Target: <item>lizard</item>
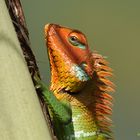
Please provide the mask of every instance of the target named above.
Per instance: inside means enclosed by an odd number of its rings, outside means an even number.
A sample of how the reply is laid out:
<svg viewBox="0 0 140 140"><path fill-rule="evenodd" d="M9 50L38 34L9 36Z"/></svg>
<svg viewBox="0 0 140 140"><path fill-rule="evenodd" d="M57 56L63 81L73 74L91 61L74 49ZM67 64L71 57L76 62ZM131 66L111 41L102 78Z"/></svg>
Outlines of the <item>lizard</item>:
<svg viewBox="0 0 140 140"><path fill-rule="evenodd" d="M111 128L110 127L112 123L111 119L109 117L112 113L112 96L108 93L114 91L114 84L107 78L112 76L112 69L108 66L109 64L105 58L101 55L96 52L92 52L89 48L88 43L86 37L82 32L78 30L72 29L55 24L46 24L45 27L45 37L49 60L50 64L51 76L51 84L49 89L43 84L37 80L37 82L41 85L40 88L42 89L45 100L49 107L50 112L55 134L58 140L113 140Z"/></svg>

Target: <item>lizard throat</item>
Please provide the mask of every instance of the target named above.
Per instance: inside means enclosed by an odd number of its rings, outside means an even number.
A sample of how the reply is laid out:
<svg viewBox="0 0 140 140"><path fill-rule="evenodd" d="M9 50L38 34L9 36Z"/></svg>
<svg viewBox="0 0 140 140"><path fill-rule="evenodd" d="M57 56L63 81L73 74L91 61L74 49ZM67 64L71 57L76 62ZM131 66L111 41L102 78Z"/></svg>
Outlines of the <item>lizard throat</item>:
<svg viewBox="0 0 140 140"><path fill-rule="evenodd" d="M49 55L51 71L51 90L59 92L62 91L64 91L64 93L68 93L70 94L75 93L81 90L90 79L90 78L83 69L79 66L75 64L71 63L68 61L63 61L63 60L62 56L58 55L59 53L57 52L58 53L54 52L57 50L53 50L49 48L48 51L49 51ZM69 59L67 58L65 57L65 59ZM55 55L56 53L57 55Z"/></svg>

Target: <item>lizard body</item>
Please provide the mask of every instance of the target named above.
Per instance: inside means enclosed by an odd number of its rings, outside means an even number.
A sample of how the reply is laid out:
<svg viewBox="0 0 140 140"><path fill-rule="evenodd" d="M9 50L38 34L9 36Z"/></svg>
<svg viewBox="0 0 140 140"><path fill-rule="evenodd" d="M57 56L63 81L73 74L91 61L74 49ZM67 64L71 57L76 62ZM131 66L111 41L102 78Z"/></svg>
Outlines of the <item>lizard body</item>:
<svg viewBox="0 0 140 140"><path fill-rule="evenodd" d="M61 115L63 116L68 115L71 117L65 122L60 119L60 115L56 115L55 110L51 106L50 111L55 113L52 113L52 119L54 126L55 133L58 139L59 140L112 140L111 132L110 128L111 122L108 117L111 113L111 105L112 97L107 93L113 90L113 83L106 78L112 75L111 70L108 66L108 62L100 55L96 53L92 53L89 49L87 41L85 36L82 32L54 24L50 24L45 26L45 36L48 53L50 62L51 72L51 82L50 91L55 95L57 102L60 102L63 107L71 109L66 113ZM57 103L55 107L57 106L59 111L59 104Z"/></svg>

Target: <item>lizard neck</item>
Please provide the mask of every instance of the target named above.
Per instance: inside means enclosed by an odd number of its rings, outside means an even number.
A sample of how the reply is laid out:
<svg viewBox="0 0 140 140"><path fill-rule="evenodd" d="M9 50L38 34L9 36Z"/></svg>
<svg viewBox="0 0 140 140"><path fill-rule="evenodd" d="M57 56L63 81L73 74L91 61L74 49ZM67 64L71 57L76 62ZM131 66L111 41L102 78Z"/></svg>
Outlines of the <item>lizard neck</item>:
<svg viewBox="0 0 140 140"><path fill-rule="evenodd" d="M68 93L57 92L57 91L54 93L56 97L60 100L65 100L69 102L71 106L72 112L72 122L74 130L74 135L73 133L71 137L75 137L76 140L92 140L96 139L97 140L102 137L104 137L102 133L100 133L100 128L97 123L96 117L94 115L93 108L95 108L95 104L94 100L90 100L93 99L93 95L92 91L94 90L93 83L92 81L89 81L85 87L84 86L83 90L77 93L70 94ZM106 140L105 138L104 140ZM93 86L90 86L91 85Z"/></svg>

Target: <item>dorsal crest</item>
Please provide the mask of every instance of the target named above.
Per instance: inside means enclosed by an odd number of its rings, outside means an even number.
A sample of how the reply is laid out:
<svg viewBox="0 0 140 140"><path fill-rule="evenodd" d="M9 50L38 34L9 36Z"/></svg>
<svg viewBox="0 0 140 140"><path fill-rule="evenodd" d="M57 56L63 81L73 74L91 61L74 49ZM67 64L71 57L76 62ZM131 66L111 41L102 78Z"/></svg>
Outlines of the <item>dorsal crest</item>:
<svg viewBox="0 0 140 140"><path fill-rule="evenodd" d="M112 113L112 108L111 110L112 104L112 96L108 93L113 92L114 92L114 85L109 79L112 75L112 69L108 66L108 62L104 59L104 57L100 55L95 52L96 53L92 53L92 57L94 61L94 68L93 81L94 87L93 94L94 104L93 111L96 122L98 127L101 132L101 133L105 134L110 135L110 140L111 138L111 132L110 127L112 123L109 117Z"/></svg>

